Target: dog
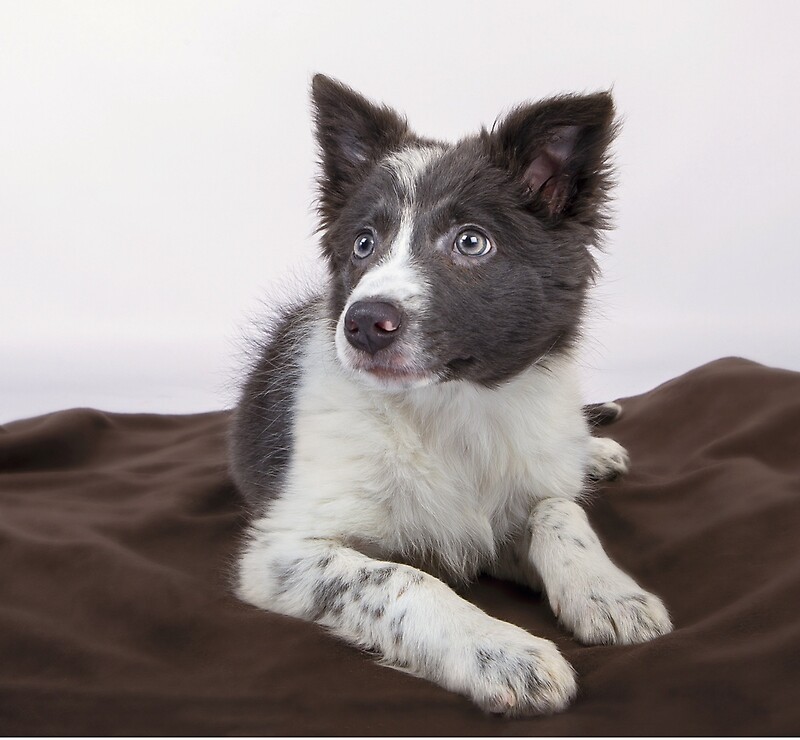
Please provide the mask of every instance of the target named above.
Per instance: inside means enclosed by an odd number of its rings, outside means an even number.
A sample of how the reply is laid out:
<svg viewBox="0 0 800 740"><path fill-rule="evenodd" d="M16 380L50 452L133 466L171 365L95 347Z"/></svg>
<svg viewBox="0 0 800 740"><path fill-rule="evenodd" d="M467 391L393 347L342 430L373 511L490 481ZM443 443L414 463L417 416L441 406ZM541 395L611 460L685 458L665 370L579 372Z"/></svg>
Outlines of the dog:
<svg viewBox="0 0 800 740"><path fill-rule="evenodd" d="M626 473L628 453L613 440L592 436L578 386L575 356L587 292L598 270L590 249L607 229L606 204L612 177L608 149L617 128L610 94L565 95L516 107L491 128L452 144L416 135L393 109L373 103L342 83L318 74L312 81L312 102L320 160L318 213L321 251L329 277L320 293L286 309L267 338L243 386L231 432L231 473L253 514L238 565L238 597L260 608L314 622L393 666L461 694L492 714L523 715L561 711L576 697L576 673L551 642L492 617L460 597L453 588L485 573L542 591L563 626L585 644L631 644L658 638L672 629L665 605L610 562L579 503L590 481ZM590 410L596 418L614 419L620 406L608 403Z"/></svg>

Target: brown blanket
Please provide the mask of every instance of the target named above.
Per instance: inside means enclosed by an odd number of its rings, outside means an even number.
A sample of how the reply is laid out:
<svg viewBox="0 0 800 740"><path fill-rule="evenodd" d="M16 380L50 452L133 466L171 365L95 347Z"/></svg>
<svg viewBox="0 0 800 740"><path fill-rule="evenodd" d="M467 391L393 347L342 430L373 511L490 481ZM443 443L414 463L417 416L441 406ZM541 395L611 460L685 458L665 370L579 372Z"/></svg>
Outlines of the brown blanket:
<svg viewBox="0 0 800 740"><path fill-rule="evenodd" d="M634 468L627 478L601 487L588 511L612 558L665 600L674 618L676 632L649 644L627 647L583 647L562 631L538 594L486 578L464 594L488 612L555 641L578 671L581 691L573 707L562 715L514 721L484 715L466 700L425 682L385 668L309 624L262 612L238 602L230 593L231 568L243 524L242 505L225 472L226 412L187 416L127 415L85 410L65 411L0 427L0 732L4 734L466 734L497 735L623 734L797 734L800 726L800 374L728 358L700 368L643 395L623 401L624 416L607 431L630 449Z"/></svg>

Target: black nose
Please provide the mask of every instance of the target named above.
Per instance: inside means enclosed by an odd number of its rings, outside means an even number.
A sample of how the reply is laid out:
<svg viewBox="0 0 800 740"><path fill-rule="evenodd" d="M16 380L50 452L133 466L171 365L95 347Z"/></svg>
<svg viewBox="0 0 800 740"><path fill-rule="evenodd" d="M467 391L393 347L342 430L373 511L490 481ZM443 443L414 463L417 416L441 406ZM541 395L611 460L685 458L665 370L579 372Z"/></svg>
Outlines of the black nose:
<svg viewBox="0 0 800 740"><path fill-rule="evenodd" d="M390 303L374 301L359 301L352 304L345 314L344 323L345 336L352 346L372 354L389 346L398 336L402 321L403 315L399 308Z"/></svg>

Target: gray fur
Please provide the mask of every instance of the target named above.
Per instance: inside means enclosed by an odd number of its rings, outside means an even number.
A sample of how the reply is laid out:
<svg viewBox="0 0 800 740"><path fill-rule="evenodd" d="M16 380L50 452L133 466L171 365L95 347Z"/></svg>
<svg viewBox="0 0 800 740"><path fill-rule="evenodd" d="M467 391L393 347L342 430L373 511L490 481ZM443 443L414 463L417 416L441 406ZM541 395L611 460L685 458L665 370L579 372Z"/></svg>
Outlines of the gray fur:
<svg viewBox="0 0 800 740"><path fill-rule="evenodd" d="M292 429L295 395L300 373L298 348L302 343L319 308L319 298L285 309L272 334L265 342L243 387L232 425L229 444L230 468L236 483L254 513L261 513L266 505L279 494L291 456L293 434Z"/></svg>

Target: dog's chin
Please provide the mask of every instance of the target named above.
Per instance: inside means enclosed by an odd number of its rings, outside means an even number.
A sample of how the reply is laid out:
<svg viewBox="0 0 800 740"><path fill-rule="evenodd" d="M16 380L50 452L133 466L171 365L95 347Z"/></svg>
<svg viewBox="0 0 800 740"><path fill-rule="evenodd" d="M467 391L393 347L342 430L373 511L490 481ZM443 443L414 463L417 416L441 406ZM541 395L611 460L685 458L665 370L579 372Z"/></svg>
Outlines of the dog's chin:
<svg viewBox="0 0 800 740"><path fill-rule="evenodd" d="M409 369L389 369L378 367L354 369L360 380L373 388L392 393L401 392L423 387L433 384L439 379L432 373Z"/></svg>
<svg viewBox="0 0 800 740"><path fill-rule="evenodd" d="M400 392L428 386L439 381L439 375L431 370L422 369L416 366L399 362L385 363L376 361L372 358L362 357L339 356L339 360L345 370L355 379L371 388L387 392Z"/></svg>

